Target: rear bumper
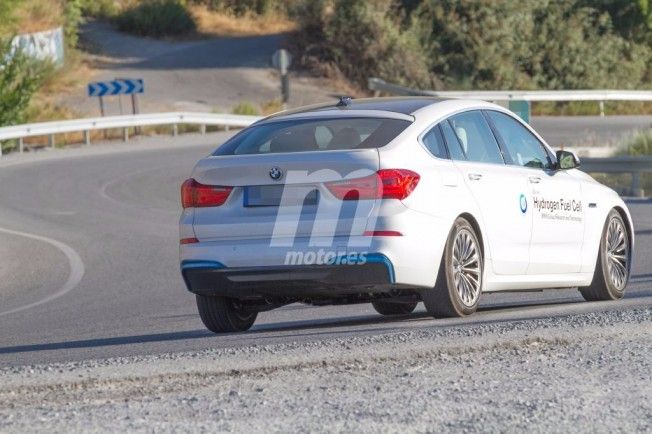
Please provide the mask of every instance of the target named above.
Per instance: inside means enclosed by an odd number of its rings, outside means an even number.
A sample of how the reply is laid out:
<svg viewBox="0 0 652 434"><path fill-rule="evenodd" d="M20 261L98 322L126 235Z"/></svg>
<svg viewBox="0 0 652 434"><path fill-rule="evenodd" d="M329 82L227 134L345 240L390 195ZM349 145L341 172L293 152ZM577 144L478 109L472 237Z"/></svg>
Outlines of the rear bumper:
<svg viewBox="0 0 652 434"><path fill-rule="evenodd" d="M368 256L363 264L270 266L242 267L226 267L219 262L207 261L184 261L181 265L182 275L189 291L202 295L214 295L239 298L252 298L280 296L285 297L320 297L364 293L386 292L396 287L392 263L384 255L373 254Z"/></svg>

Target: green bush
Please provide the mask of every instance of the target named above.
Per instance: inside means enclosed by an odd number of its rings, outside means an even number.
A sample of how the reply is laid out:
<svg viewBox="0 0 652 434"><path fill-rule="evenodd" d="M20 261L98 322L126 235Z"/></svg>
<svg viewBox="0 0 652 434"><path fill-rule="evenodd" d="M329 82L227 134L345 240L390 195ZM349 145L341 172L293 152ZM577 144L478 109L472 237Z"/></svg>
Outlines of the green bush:
<svg viewBox="0 0 652 434"><path fill-rule="evenodd" d="M14 50L11 46L11 39L0 40L0 127L24 123L28 106L32 97L42 82L43 69L41 65L26 56L20 50ZM0 142L0 146L5 150L14 145L7 142Z"/></svg>
<svg viewBox="0 0 652 434"><path fill-rule="evenodd" d="M639 131L621 145L617 155L644 156L652 156L652 129ZM625 174L592 174L597 180L624 194L630 194L631 179L631 175ZM652 173L642 173L640 176L640 185L648 196L652 196Z"/></svg>
<svg viewBox="0 0 652 434"><path fill-rule="evenodd" d="M70 47L76 47L78 42L79 26L83 23L82 12L83 0L67 0L64 7L64 32L66 45Z"/></svg>
<svg viewBox="0 0 652 434"><path fill-rule="evenodd" d="M257 14L261 15L272 11L274 7L274 0L205 0L196 2L208 5L213 10L233 13L237 15L243 15L249 13Z"/></svg>
<svg viewBox="0 0 652 434"><path fill-rule="evenodd" d="M333 64L349 78L365 88L367 78L375 75L387 80L414 87L430 87L450 89L541 89L636 88L652 86L652 30L640 23L644 15L634 0L431 0L302 0L306 13L295 14L301 26L296 49L305 65ZM628 16L624 11L634 10ZM616 4L626 5L619 9Z"/></svg>
<svg viewBox="0 0 652 434"><path fill-rule="evenodd" d="M395 83L424 87L429 87L434 83L428 71L428 56L418 39L414 28L402 20L402 15L393 0L337 0L333 2L322 1L309 2L301 12L295 14L301 21L302 33L299 40L300 50L311 56L316 56L317 62L326 62L339 70L361 86L365 86L368 76L378 76ZM332 14L326 13L332 6Z"/></svg>
<svg viewBox="0 0 652 434"><path fill-rule="evenodd" d="M116 16L115 21L119 30L136 34L142 36L160 37L169 36L178 36L190 33L196 31L196 24L192 16L186 7L185 2L181 0L146 0L134 7L126 10Z"/></svg>
<svg viewBox="0 0 652 434"><path fill-rule="evenodd" d="M477 0L440 0L423 2L414 12L422 26L422 41L430 47L431 70L449 85L484 89L495 88L547 89L630 88L640 86L651 58L650 47L626 40L614 32L610 16L595 9L578 5L578 1L556 0L497 0L490 3Z"/></svg>
<svg viewBox="0 0 652 434"><path fill-rule="evenodd" d="M0 127L23 123L26 110L33 95L38 88L42 81L44 68L33 60L24 55L21 51L12 49L10 39L0 41Z"/></svg>
<svg viewBox="0 0 652 434"><path fill-rule="evenodd" d="M622 148L621 152L618 153L622 155L641 156L645 156L652 155L652 129L637 132Z"/></svg>
<svg viewBox="0 0 652 434"><path fill-rule="evenodd" d="M107 19L115 17L118 13L118 9L114 0L82 0L81 5L81 11L84 16L98 18Z"/></svg>
<svg viewBox="0 0 652 434"><path fill-rule="evenodd" d="M193 0L194 3L203 4L216 11L230 13L237 15L244 15L248 14L263 15L273 12L287 13L291 8L295 4L300 2L296 0Z"/></svg>

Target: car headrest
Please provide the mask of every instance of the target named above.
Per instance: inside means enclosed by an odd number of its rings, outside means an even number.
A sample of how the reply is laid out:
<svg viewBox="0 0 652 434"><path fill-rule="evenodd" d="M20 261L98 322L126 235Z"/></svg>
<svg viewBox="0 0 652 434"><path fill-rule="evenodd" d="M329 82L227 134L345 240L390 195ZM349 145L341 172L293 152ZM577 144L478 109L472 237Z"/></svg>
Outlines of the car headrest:
<svg viewBox="0 0 652 434"><path fill-rule="evenodd" d="M457 126L456 128L455 126L455 131L462 145L463 149L465 153L468 153L468 136L466 131L464 128Z"/></svg>
<svg viewBox="0 0 652 434"><path fill-rule="evenodd" d="M283 132L274 138L270 143L270 152L294 152L318 150L318 146L313 132L308 129L291 129Z"/></svg>
<svg viewBox="0 0 652 434"><path fill-rule="evenodd" d="M360 144L361 140L360 134L353 128L349 127L346 127L337 132L331 139L328 146L328 149L350 149L355 147Z"/></svg>

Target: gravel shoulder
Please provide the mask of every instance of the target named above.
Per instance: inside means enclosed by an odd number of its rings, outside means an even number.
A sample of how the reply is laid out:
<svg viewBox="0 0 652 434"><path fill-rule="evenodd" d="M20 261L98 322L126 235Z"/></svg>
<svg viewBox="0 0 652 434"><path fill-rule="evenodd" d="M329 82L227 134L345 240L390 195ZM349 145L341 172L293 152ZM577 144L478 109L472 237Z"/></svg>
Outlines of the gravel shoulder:
<svg viewBox="0 0 652 434"><path fill-rule="evenodd" d="M275 431L436 432L440 431L491 432L503 431L648 432L652 429L652 365L652 308L642 308L512 322L505 322L337 339L323 342L294 343L46 365L5 368L0 371L0 431L85 431Z"/></svg>

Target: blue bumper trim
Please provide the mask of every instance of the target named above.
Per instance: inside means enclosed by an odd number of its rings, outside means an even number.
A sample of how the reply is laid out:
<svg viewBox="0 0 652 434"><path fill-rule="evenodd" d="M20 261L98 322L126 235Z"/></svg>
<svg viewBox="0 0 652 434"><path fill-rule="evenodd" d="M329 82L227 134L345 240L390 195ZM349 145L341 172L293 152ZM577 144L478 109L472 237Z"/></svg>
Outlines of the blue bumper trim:
<svg viewBox="0 0 652 434"><path fill-rule="evenodd" d="M220 269L227 268L221 263L216 261L196 260L188 260L181 262L181 270L182 272L187 269L196 268L203 268Z"/></svg>
<svg viewBox="0 0 652 434"><path fill-rule="evenodd" d="M364 260L361 258L357 260L357 265L362 265L365 263L377 263L385 265L388 275L389 283L395 283L395 275L393 265L389 259L385 255L378 253L370 253L365 255ZM185 280L185 275L184 271L190 269L226 269L227 267L223 264L217 261L199 260L186 260L181 263L181 271ZM353 265L349 260L348 264Z"/></svg>

